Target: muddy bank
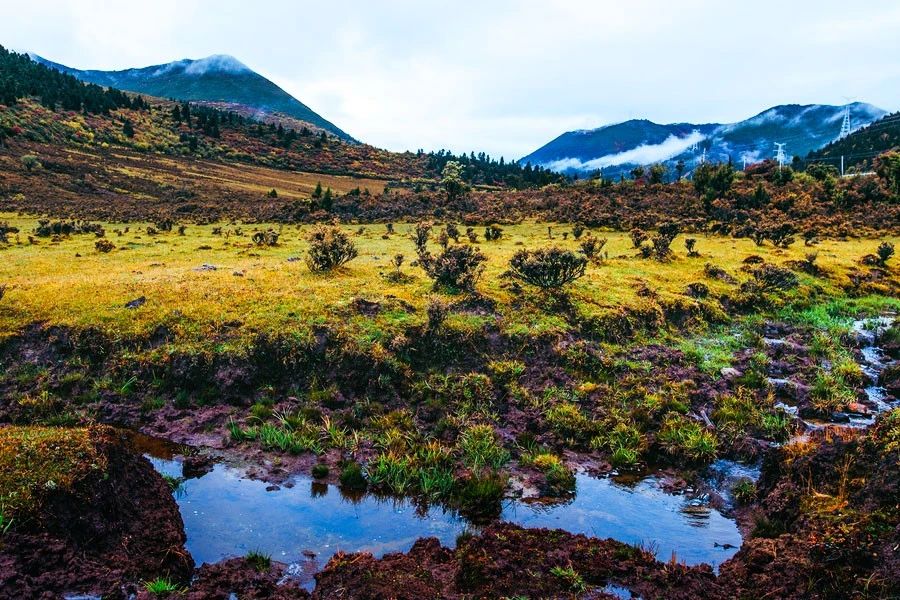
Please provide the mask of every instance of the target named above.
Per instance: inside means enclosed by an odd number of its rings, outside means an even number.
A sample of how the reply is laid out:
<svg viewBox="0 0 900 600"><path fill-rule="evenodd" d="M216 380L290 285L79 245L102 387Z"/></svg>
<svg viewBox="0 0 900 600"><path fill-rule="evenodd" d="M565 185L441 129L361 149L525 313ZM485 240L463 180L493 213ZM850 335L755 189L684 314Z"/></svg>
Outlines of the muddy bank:
<svg viewBox="0 0 900 600"><path fill-rule="evenodd" d="M419 540L409 553L388 555L378 561L369 554L337 554L316 577L315 598L477 598L521 596L551 598L587 597L696 598L756 598L763 589L770 598L794 599L857 598L895 598L900 590L900 450L900 411L885 414L869 433L847 429L837 435L815 434L817 440L799 448L788 446L764 465L757 504L753 508L756 527L737 555L723 565L717 578L707 566L692 567L657 561L646 551L611 540L599 540L557 530L525 529L506 524L491 526L477 536L461 536L454 551L440 546L436 539ZM618 593L610 596L611 584Z"/></svg>
<svg viewBox="0 0 900 600"><path fill-rule="evenodd" d="M180 514L166 483L145 459L135 454L121 435L110 427L91 427L87 434L99 460L106 466L101 469L92 469L65 488L55 480L42 480L40 457L29 463L33 471L20 472L24 485L18 494L37 494L41 496L34 512L23 510L14 514L12 525L0 539L0 598L59 598L66 594L93 594L112 599L125 598L137 591L139 581L167 577L173 581L187 583L193 571L193 560L184 548L186 539ZM39 448L48 461L57 459L53 446ZM18 451L14 441L4 444L4 452ZM19 434L11 428L2 430L5 439Z"/></svg>

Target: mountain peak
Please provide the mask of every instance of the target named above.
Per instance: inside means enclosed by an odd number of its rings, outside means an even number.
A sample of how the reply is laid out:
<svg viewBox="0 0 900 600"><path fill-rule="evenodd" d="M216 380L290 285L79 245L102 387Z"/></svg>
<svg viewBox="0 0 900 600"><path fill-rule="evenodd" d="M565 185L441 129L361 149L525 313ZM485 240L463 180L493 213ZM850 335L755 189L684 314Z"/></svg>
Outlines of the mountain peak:
<svg viewBox="0 0 900 600"><path fill-rule="evenodd" d="M202 75L208 72L225 72L229 73L252 72L249 68L234 57L226 54L216 54L204 58L193 60L187 59L179 62L185 65L185 73L195 75Z"/></svg>
<svg viewBox="0 0 900 600"><path fill-rule="evenodd" d="M251 69L231 55L217 54L198 59L183 59L163 64L115 71L85 70L76 69L52 62L30 52L31 59L49 67L70 74L83 81L137 93L186 101L207 102L224 102L245 107L255 114L279 113L325 130L346 140L355 142L353 138L271 81Z"/></svg>

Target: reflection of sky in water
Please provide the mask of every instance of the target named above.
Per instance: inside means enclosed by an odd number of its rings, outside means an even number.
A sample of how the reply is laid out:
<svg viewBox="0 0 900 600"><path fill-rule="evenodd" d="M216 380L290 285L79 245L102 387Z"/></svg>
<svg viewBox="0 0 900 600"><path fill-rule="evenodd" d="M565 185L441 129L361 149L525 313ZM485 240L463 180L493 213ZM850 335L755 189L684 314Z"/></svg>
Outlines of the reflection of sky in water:
<svg viewBox="0 0 900 600"><path fill-rule="evenodd" d="M642 544L653 549L660 560L668 560L674 551L678 560L691 564L706 562L718 565L732 556L742 542L735 523L709 507L683 496L670 495L660 489L656 480L652 478L645 479L632 487L621 486L609 479L600 479L578 475L576 497L565 505L548 506L510 502L503 512L503 519L528 527L558 528L601 538L613 538L627 543ZM726 550L720 546L728 544L736 547Z"/></svg>
<svg viewBox="0 0 900 600"><path fill-rule="evenodd" d="M467 526L463 519L437 506L423 512L408 500L382 499L368 494L354 501L344 497L336 486L323 486L299 477L295 487L266 492L267 483L241 478L241 471L218 465L208 475L186 481L176 496L188 536L187 548L198 563L212 562L258 549L283 562L303 561L303 552L315 552L321 567L335 551L368 551L378 556L391 552L408 550L417 538L433 536L449 547ZM503 519L529 527L548 527L652 546L661 560L668 560L675 550L678 559L693 564L704 562L720 564L737 550L715 547L714 543L740 546L741 539L734 523L704 506L693 506L688 498L665 494L651 478L628 488L606 479L577 476L577 496L569 503L549 506L510 501L504 508ZM160 472L177 477L182 471L177 461L151 459Z"/></svg>

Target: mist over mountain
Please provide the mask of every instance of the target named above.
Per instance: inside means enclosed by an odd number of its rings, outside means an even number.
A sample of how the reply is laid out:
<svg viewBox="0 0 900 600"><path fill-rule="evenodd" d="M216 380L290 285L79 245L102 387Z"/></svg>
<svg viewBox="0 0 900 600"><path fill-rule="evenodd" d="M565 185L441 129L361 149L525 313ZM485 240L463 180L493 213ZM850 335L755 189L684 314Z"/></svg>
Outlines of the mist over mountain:
<svg viewBox="0 0 900 600"><path fill-rule="evenodd" d="M50 61L35 54L30 54L32 59L47 66L72 75L83 81L100 85L153 96L192 101L225 102L246 107L262 118L268 113L281 113L325 130L345 140L355 141L351 136L279 87L274 83L249 68L234 57L227 55L214 55L197 60L185 59L159 65L115 71L81 70Z"/></svg>
<svg viewBox="0 0 900 600"><path fill-rule="evenodd" d="M803 157L835 140L840 133L845 111L849 110L852 129L858 129L884 116L887 112L872 105L858 102L842 106L824 105L781 105L770 108L750 118L731 124L708 123L704 124L679 123L661 125L648 120L632 120L595 129L566 132L519 161L570 174L582 174L600 171L607 176L616 176L637 166L663 162L671 166L683 160L687 172L701 160L751 163L775 156L776 142L783 143L787 158L794 156Z"/></svg>

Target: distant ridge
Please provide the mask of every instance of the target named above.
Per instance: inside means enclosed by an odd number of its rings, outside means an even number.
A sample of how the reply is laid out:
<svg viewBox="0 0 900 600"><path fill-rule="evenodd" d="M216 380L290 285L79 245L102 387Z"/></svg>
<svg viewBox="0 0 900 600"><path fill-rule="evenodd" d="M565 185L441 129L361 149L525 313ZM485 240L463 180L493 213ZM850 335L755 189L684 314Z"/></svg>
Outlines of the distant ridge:
<svg viewBox="0 0 900 600"><path fill-rule="evenodd" d="M222 102L243 106L256 114L279 113L310 124L348 141L356 142L351 136L298 100L269 80L255 72L231 55L219 54L196 60L185 59L159 65L115 71L81 70L53 62L30 52L32 60L76 77L83 81L143 94L180 100Z"/></svg>
<svg viewBox="0 0 900 600"><path fill-rule="evenodd" d="M854 103L843 106L821 105L778 105L737 123L725 124L712 123L704 124L679 123L661 125L648 120L632 120L591 130L579 130L565 133L521 159L520 163L529 163L569 174L588 173L600 170L608 177L628 171L636 166L662 162L672 166L681 160L688 171L703 158L710 161L756 162L774 155L774 142L784 143L788 156L805 156L833 141L839 133L845 110L849 109L854 128L859 128L885 115L885 111L870 104Z"/></svg>

